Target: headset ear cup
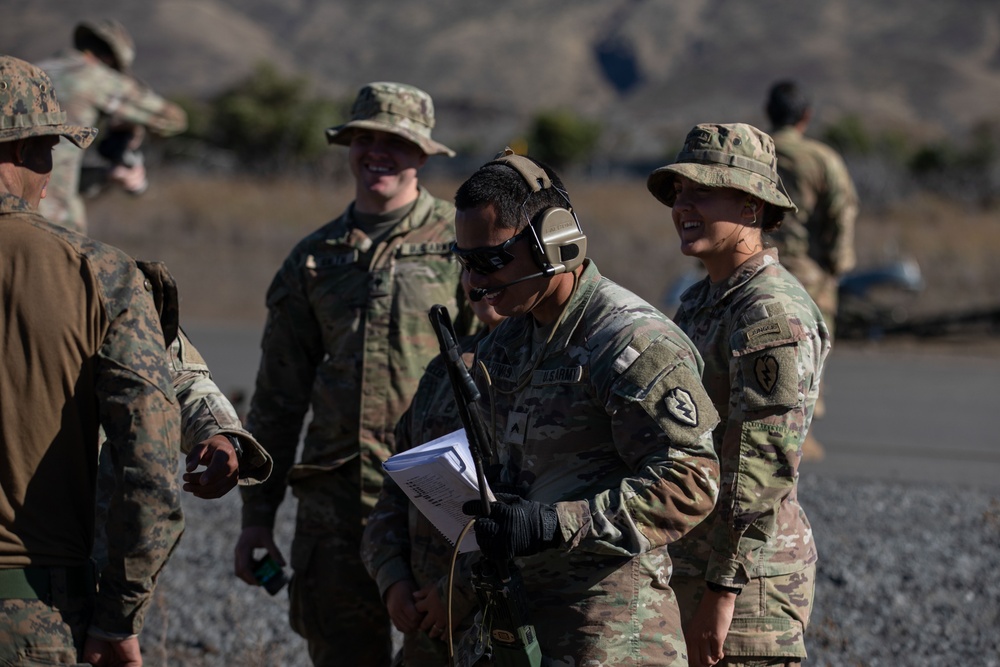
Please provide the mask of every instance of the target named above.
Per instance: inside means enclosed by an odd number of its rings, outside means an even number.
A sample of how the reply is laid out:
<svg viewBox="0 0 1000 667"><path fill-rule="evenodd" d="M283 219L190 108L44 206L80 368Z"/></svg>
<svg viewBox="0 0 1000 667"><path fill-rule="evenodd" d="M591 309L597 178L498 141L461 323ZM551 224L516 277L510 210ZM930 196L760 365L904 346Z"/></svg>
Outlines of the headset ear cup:
<svg viewBox="0 0 1000 667"><path fill-rule="evenodd" d="M581 266L586 256L587 245L585 236L574 213L567 208L553 207L542 212L538 218L536 229L539 246L538 250L544 263L543 270L551 271L553 275L572 271Z"/></svg>

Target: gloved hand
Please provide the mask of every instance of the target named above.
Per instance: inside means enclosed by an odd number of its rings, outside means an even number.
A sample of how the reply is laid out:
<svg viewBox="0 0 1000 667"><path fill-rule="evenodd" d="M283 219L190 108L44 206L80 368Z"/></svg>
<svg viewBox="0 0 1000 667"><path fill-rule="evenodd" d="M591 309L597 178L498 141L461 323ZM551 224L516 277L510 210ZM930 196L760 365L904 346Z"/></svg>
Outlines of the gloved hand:
<svg viewBox="0 0 1000 667"><path fill-rule="evenodd" d="M477 542L485 555L496 560L508 560L513 557L531 555L559 544L561 536L558 530L558 516L555 508L551 505L526 500L516 494L497 494L497 501L492 503L489 517L481 517L481 501L468 501L463 506L463 513L477 518L474 526Z"/></svg>

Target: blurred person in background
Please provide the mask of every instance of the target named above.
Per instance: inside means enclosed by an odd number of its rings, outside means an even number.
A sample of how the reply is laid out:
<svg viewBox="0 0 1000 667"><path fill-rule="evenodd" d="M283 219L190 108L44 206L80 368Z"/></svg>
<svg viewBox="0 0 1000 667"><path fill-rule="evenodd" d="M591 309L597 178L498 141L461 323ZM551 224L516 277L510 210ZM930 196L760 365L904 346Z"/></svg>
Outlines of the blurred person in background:
<svg viewBox="0 0 1000 667"><path fill-rule="evenodd" d="M712 516L670 547L675 569L672 582L682 614L690 664L694 667L753 665L798 665L806 655L804 636L813 604L817 554L811 527L797 497L798 470L804 440L812 418L830 338L822 313L800 284L779 262L778 250L764 247L762 234L775 231L796 207L780 187L773 141L768 135L747 124L703 124L691 129L674 163L657 169L648 177L648 190L669 208L683 254L700 259L709 275L684 293L675 321L689 335L704 359L703 382L722 420L713 434L721 466L720 496Z"/></svg>
<svg viewBox="0 0 1000 667"><path fill-rule="evenodd" d="M135 55L134 41L125 28L113 18L95 22L82 22L74 29L74 49L39 64L50 76L70 123L93 127L104 119L108 128L97 148L110 166L102 171L105 180L135 194L143 192L147 185L146 170L139 150L146 130L162 136L174 135L187 129L187 118L183 109L158 95L130 74ZM87 233L86 210L80 191L84 151L63 141L55 148L53 169L47 198L43 201L40 211L49 220L80 233Z"/></svg>
<svg viewBox="0 0 1000 667"><path fill-rule="evenodd" d="M179 413L167 367L163 333L143 275L133 260L120 251L50 223L36 209L46 194L54 148L62 136L83 150L97 133L93 128L67 124L45 71L15 58L0 55L0 333L0 538L0 664L112 664L136 667L143 664L138 637L159 574L183 532L183 519L176 479L176 442L179 436ZM105 432L118 484L107 513L108 561L96 576L90 558L94 539L96 470L101 426Z"/></svg>
<svg viewBox="0 0 1000 667"><path fill-rule="evenodd" d="M444 667L449 665L447 645L447 590L453 547L409 499L407 494L387 475L378 501L369 516L362 540L362 557L369 573L376 582L394 624L404 635L402 663L408 667ZM445 359L438 355L427 367L410 406L396 426L396 450L402 452L463 428ZM482 326L479 333L463 337L459 341L465 366L471 366L477 344L504 319L486 300L470 301L471 309ZM468 580L463 581L456 575L452 613L453 629L459 634L470 629L478 603ZM463 642L455 651L455 667L472 664L480 656L471 650L476 641ZM467 296L471 288L468 271L462 271L462 285Z"/></svg>
<svg viewBox="0 0 1000 667"><path fill-rule="evenodd" d="M318 666L390 664L391 623L375 582L369 577L359 554L362 532L383 484L382 462L395 451L394 428L408 407L426 365L440 350L427 313L435 303L466 314L456 326L459 334L470 332L473 323L462 294L459 265L449 250L454 238L454 206L435 197L418 183L418 171L432 155L454 155L452 150L430 138L435 123L432 99L425 91L401 83L376 82L360 89L348 123L326 130L329 143L347 146L356 198L341 215L300 241L279 269L266 295L268 317L262 341L262 355L247 425L274 456L274 475L261 485L241 488L243 503L242 531L235 548L235 572L244 582L253 583L254 550L263 549L280 565L285 561L273 538L275 515L289 485L298 500L296 527L291 553L290 621L293 629L306 639L311 660ZM312 410L299 463L295 462L304 416Z"/></svg>
<svg viewBox="0 0 1000 667"><path fill-rule="evenodd" d="M859 202L855 186L841 156L832 148L805 135L813 114L812 105L804 90L795 81L779 81L770 88L765 110L772 126L772 134L777 154L777 169L787 193L798 209L786 217L780 229L771 234L771 239L778 250L781 263L796 277L819 307L832 339L838 307L838 284L841 277L856 266L854 241ZM804 448L806 460L823 458L823 448L810 432ZM823 417L825 405L821 394L816 406L816 418Z"/></svg>

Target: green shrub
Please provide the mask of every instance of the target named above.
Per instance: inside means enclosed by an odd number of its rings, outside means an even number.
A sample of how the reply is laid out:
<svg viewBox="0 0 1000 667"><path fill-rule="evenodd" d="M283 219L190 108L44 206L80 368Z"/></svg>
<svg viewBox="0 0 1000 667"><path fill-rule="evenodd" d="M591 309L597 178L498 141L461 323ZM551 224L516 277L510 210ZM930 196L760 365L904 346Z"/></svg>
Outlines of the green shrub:
<svg viewBox="0 0 1000 667"><path fill-rule="evenodd" d="M826 127L822 134L823 140L842 153L866 155L873 151L873 141L859 116L852 114L848 114Z"/></svg>
<svg viewBox="0 0 1000 667"><path fill-rule="evenodd" d="M308 81L303 77L284 77L271 64L261 63L249 77L218 96L211 102L211 117L207 137L214 144L233 151L244 167L257 171L270 172L316 159L328 148L323 129L338 123L345 117L344 106L330 100L307 95Z"/></svg>
<svg viewBox="0 0 1000 667"><path fill-rule="evenodd" d="M589 159L594 152L601 134L601 127L599 123L582 118L568 110L551 110L538 113L531 124L527 138L529 152L534 157L558 169L581 163Z"/></svg>

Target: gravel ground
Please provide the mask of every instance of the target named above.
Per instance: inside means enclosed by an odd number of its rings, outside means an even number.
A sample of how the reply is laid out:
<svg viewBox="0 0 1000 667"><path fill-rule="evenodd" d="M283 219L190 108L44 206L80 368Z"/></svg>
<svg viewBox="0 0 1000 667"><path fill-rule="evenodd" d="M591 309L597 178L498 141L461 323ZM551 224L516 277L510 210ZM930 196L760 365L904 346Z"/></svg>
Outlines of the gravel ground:
<svg viewBox="0 0 1000 667"><path fill-rule="evenodd" d="M947 664L989 667L1000 666L1000 486L975 489L825 478L805 471L800 484L800 497L812 521L820 553L817 599L806 641L811 655L806 665L838 667L901 665L908 667L934 667ZM232 575L232 553L239 527L239 497L235 492L217 502L185 498L188 527L180 546L165 570L142 636L147 664L185 666L276 665L309 667L304 642L288 628L286 595L284 591L274 597L242 583ZM287 557L294 505L289 499L279 516L278 540Z"/></svg>

